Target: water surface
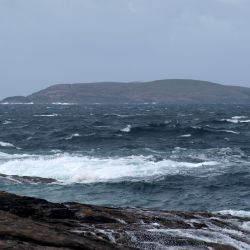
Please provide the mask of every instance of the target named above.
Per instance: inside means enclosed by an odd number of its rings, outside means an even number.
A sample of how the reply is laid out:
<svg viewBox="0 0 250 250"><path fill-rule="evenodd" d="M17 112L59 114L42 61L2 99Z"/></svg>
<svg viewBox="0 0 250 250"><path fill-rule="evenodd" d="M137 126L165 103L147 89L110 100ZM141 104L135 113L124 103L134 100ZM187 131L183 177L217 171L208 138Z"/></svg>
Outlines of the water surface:
<svg viewBox="0 0 250 250"><path fill-rule="evenodd" d="M169 106L148 104L142 105L96 105L87 106L75 105L0 105L0 173L7 175L1 179L0 189L21 194L45 198L51 201L76 201L95 204L114 206L144 207L173 210L241 210L250 211L250 165L249 161L250 149L250 106L207 105L199 106ZM53 183L30 182L13 179L11 175L38 177L55 179Z"/></svg>

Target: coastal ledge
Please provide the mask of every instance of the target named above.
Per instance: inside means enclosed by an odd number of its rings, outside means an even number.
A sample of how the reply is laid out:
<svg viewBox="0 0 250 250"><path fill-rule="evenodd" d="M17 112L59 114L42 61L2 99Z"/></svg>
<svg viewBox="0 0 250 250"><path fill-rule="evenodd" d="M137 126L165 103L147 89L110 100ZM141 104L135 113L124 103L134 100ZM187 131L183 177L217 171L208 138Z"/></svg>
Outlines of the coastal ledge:
<svg viewBox="0 0 250 250"><path fill-rule="evenodd" d="M146 209L132 208L110 208L98 206L75 203L52 203L42 199L20 196L4 192L0 192L0 249L36 250L75 249L173 249L183 250L190 249L196 250L203 249L227 250L240 249L250 249L250 218L204 212L189 212L159 211Z"/></svg>

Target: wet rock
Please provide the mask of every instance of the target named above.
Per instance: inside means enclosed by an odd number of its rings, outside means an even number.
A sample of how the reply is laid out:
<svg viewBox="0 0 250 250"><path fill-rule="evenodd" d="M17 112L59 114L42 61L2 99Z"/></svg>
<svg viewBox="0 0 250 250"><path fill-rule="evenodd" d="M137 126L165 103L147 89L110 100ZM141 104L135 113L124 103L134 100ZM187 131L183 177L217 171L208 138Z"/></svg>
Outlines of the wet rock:
<svg viewBox="0 0 250 250"><path fill-rule="evenodd" d="M228 250L239 249L250 249L250 231L248 226L250 222L250 218L243 218L227 215L222 215L209 213L164 211L159 211L144 209L133 209L111 208L75 203L67 203L63 204L51 203L45 200L28 197L23 197L4 192L0 192L0 249L33 249L37 250L44 249L132 249L168 249L172 248L180 250L193 249L197 250L202 249Z"/></svg>
<svg viewBox="0 0 250 250"><path fill-rule="evenodd" d="M0 174L0 182L6 184L22 184L20 183L27 184L37 184L41 183L44 184L53 183L57 181L51 178L44 178L36 177L24 176L10 175Z"/></svg>

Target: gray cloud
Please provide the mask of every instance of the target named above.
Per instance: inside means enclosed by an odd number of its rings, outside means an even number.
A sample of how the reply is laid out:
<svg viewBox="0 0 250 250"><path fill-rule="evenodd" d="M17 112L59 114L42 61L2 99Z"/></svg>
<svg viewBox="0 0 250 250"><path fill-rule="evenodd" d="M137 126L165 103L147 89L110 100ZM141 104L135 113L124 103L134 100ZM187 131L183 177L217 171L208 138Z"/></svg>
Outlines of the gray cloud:
<svg viewBox="0 0 250 250"><path fill-rule="evenodd" d="M210 80L227 84L238 84L250 86L250 78L248 66L250 62L250 34L249 30L250 20L250 1L246 0L113 0L37 0L0 0L0 64L1 68L0 81L1 90L0 97L16 94L27 94L55 83L74 82L86 82L108 80L121 81L148 80L164 78L190 78Z"/></svg>

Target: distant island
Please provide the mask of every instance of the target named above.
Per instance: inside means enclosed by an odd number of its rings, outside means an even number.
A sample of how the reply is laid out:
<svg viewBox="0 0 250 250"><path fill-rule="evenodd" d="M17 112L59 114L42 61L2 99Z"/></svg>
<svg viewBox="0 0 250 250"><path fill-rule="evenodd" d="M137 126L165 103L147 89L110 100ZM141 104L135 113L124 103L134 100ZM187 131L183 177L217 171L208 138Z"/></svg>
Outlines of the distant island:
<svg viewBox="0 0 250 250"><path fill-rule="evenodd" d="M137 104L148 103L171 104L250 104L250 88L235 86L228 86L205 81L178 79L169 79L167 80L160 80L148 82L131 82L127 83L119 82L78 83L72 84L57 84L40 91L27 96L17 96L5 98L1 103L9 103L13 104L18 103L33 103L37 104L54 103L64 103L87 104L99 103L106 104Z"/></svg>

